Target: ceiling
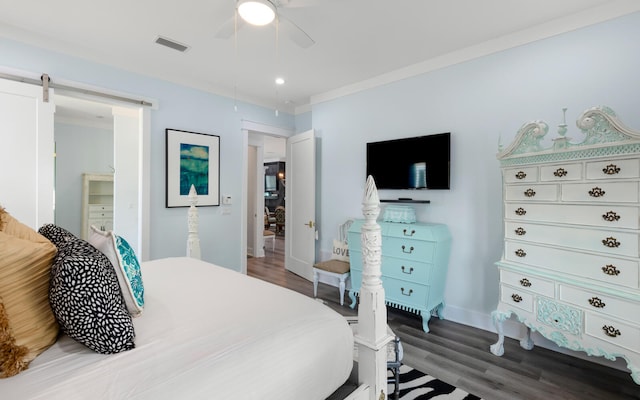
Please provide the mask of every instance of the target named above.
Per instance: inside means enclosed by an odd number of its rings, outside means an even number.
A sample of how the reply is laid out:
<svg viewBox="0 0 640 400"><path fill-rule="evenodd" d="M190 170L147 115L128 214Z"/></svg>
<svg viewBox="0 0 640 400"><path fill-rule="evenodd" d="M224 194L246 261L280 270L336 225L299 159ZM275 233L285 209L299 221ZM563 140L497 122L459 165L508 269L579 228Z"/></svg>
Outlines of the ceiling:
<svg viewBox="0 0 640 400"><path fill-rule="evenodd" d="M286 112L303 112L312 104L347 93L409 76L640 10L640 2L633 0L356 0L274 0L282 17L294 22L314 40L315 44L307 48L301 48L288 39L282 22L277 41L275 25L262 27L244 26L229 38L216 38L218 30L235 15L235 0L190 0L186 1L118 0L96 2L83 0L58 0L43 7L41 0L0 0L0 36L13 39L98 62ZM190 47L184 53L156 44L159 35ZM276 87L275 77L283 77L286 84Z"/></svg>

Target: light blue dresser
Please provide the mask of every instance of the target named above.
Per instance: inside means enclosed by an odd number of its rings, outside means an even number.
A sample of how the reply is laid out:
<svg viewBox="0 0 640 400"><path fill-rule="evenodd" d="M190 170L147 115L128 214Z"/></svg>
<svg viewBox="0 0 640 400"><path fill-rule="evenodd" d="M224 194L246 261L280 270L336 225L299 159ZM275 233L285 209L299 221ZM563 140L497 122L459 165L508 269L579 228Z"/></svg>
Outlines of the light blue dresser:
<svg viewBox="0 0 640 400"><path fill-rule="evenodd" d="M640 132L626 128L609 107L597 107L585 111L577 120L581 140L571 141L565 123L559 125L558 134L547 146L542 141L549 127L541 120L523 125L513 143L498 154L503 174L504 221L504 254L497 264L500 276L500 290L497 309L492 313L500 338L490 349L496 356L504 353L502 322L513 314L529 329L520 343L524 349L534 348L530 333L533 329L560 346L613 360L620 357L625 359L636 383L640 383Z"/></svg>
<svg viewBox="0 0 640 400"><path fill-rule="evenodd" d="M440 224L378 222L381 228L382 244L382 274L381 278L385 292L386 304L422 316L424 332L429 332L428 323L432 311L435 310L441 319L444 302L443 296L451 244L451 236L446 225ZM355 308L357 295L362 283L363 264L361 246L361 227L365 220L355 220L348 232L351 272L351 289L349 293L352 302L351 307Z"/></svg>

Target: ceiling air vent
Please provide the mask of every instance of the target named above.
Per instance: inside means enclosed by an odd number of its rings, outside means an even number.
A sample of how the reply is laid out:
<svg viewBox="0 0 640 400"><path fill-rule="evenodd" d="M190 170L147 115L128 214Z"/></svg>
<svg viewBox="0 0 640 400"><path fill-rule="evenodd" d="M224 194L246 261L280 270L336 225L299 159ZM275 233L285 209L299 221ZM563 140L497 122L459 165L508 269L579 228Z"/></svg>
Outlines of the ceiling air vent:
<svg viewBox="0 0 640 400"><path fill-rule="evenodd" d="M156 40L155 39L155 43L165 46L178 51L183 52L187 51L189 48L189 46L184 45L173 40L164 37L158 36Z"/></svg>

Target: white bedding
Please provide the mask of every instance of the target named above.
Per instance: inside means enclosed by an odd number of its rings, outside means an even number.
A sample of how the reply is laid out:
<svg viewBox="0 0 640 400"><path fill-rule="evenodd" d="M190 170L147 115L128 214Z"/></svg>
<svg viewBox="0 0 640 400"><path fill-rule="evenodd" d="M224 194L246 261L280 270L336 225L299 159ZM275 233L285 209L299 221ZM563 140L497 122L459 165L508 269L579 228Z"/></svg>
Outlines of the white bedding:
<svg viewBox="0 0 640 400"><path fill-rule="evenodd" d="M347 380L352 368L353 335L345 319L327 307L308 297L232 271L190 258L169 258L142 263L142 274L145 287L145 308L143 314L134 320L136 335L136 349L113 355L98 354L64 336L53 346L33 361L27 370L11 378L0 380L0 398L9 400L28 399L226 399L324 399Z"/></svg>

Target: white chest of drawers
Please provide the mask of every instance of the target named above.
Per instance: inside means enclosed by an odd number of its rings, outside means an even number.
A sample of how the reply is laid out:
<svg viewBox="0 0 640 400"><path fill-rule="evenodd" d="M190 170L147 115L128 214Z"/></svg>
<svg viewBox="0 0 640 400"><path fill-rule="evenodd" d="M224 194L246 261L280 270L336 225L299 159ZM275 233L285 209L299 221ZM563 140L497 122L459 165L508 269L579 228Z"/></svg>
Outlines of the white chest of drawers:
<svg viewBox="0 0 640 400"><path fill-rule="evenodd" d="M382 239L382 247L381 279L385 292L386 304L422 316L423 330L429 332L428 323L433 310L441 318L444 305L444 293L452 238L446 225L438 224L414 223L410 224L386 222L379 222ZM356 294L360 291L363 270L361 239L361 228L364 220L357 220L349 227L348 236L351 270L351 289L349 293L352 309L357 303Z"/></svg>
<svg viewBox="0 0 640 400"><path fill-rule="evenodd" d="M581 143L573 143L563 136L565 125L560 126L560 135L548 149L540 143L549 128L544 122L538 121L523 125L513 144L499 154L503 175L504 223L504 253L497 265L500 272L500 293L497 309L492 314L499 336L498 342L490 347L495 355L504 354L502 323L513 314L528 328L527 335L520 343L523 348L530 349L534 346L529 334L532 328L560 346L609 359L624 358L635 382L640 383L640 133L624 128L610 108L600 107L586 110L576 123L586 136Z"/></svg>

